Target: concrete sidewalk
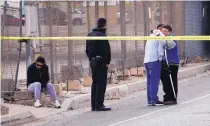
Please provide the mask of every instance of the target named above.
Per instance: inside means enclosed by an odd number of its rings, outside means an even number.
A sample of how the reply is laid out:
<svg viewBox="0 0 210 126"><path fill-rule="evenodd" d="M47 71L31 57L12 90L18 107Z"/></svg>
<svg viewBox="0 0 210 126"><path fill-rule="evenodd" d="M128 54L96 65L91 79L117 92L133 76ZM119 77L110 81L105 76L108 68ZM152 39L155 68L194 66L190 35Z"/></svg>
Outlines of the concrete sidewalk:
<svg viewBox="0 0 210 126"><path fill-rule="evenodd" d="M1 120L1 124L8 125L16 125L27 122L44 118L44 117L48 117L52 115L55 115L59 113L64 112L68 110L71 110L83 108L90 106L90 93L86 94L78 95L73 96L72 98L71 94L67 94L63 103L62 102L62 107L61 109L49 108L35 108L32 106L26 106L10 104L4 104L10 108L10 110L11 114L4 116L2 116L3 122ZM124 84L119 85L111 86L108 87L106 93L106 99L112 100L115 99L119 99L136 91L143 90L146 88L146 82L145 78L143 78L139 80L134 79L136 80L125 81ZM184 67L180 68L179 75L179 79L181 79L193 76L197 74L203 73L208 70L210 70L210 62L205 62L207 63L199 63L188 65L188 67ZM20 120L25 120L26 121L22 121ZM87 109L87 111L89 110L91 109ZM75 113L79 113L81 112L77 112ZM70 111L73 112L75 111Z"/></svg>
<svg viewBox="0 0 210 126"><path fill-rule="evenodd" d="M136 91L143 90L146 88L146 80L145 78L141 78L141 79L131 81L120 85L107 88L105 98L106 99L110 100L111 99L117 99L121 97L123 97L131 93ZM197 74L203 73L207 70L210 70L210 63L208 62L206 63L202 63L192 64L187 67L181 67L179 71L178 78L181 79L185 78L190 77ZM73 110L74 109L83 108L90 105L90 93L86 94L74 97L70 99L68 98L65 99L62 105L62 108L65 109ZM68 96L69 95L65 96L68 97Z"/></svg>

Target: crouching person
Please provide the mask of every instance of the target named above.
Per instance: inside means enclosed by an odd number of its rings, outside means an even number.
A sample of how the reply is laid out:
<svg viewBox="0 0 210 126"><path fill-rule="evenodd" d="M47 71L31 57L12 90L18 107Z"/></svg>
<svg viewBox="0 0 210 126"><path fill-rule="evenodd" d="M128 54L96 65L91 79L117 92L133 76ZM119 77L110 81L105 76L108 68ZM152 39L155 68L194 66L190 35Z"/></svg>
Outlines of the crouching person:
<svg viewBox="0 0 210 126"><path fill-rule="evenodd" d="M56 92L54 87L53 84L49 83L49 74L48 67L44 58L40 56L40 57L37 58L36 61L29 66L27 72L27 83L28 91L34 93L35 99L35 101L34 106L38 108L39 107L41 107L40 99L41 91L43 91L45 89L47 90L51 97L52 101L53 101L56 108L60 108L61 106L57 99L56 98Z"/></svg>

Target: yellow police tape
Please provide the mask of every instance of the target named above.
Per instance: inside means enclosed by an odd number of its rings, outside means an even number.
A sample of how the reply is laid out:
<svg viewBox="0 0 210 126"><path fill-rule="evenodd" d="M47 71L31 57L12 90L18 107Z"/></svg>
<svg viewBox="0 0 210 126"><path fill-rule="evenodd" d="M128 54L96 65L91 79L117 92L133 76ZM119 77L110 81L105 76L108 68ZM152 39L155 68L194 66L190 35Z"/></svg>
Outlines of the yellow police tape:
<svg viewBox="0 0 210 126"><path fill-rule="evenodd" d="M153 36L155 37L147 36L116 36L100 37L94 37L80 36L64 37L21 37L5 36L1 36L0 39L5 40L19 40L23 39L38 40L194 40L192 41L197 40L210 40L210 36L164 36L166 37L162 36Z"/></svg>

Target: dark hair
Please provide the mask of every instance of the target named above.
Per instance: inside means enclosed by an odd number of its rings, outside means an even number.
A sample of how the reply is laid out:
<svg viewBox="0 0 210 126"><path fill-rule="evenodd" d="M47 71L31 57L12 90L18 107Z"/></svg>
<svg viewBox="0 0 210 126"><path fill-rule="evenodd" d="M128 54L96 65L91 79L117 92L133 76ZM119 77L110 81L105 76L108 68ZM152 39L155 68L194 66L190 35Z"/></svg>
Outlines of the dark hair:
<svg viewBox="0 0 210 126"><path fill-rule="evenodd" d="M164 24L159 24L158 26L157 24L157 29L160 27L164 26Z"/></svg>
<svg viewBox="0 0 210 126"><path fill-rule="evenodd" d="M165 25L161 28L164 28L171 32L172 32L172 27L169 25Z"/></svg>
<svg viewBox="0 0 210 126"><path fill-rule="evenodd" d="M46 62L44 57L40 56L36 59L36 62L39 62L45 64Z"/></svg>
<svg viewBox="0 0 210 126"><path fill-rule="evenodd" d="M107 22L105 18L99 18L97 22L97 26L98 28L102 28L106 25L106 21Z"/></svg>

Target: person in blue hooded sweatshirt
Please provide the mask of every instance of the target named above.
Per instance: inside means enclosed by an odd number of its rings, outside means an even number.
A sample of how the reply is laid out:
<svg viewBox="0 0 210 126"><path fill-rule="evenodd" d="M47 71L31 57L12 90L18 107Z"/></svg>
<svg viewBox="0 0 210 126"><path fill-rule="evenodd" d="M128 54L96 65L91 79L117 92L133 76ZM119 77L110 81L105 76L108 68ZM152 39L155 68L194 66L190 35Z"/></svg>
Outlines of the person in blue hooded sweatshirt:
<svg viewBox="0 0 210 126"><path fill-rule="evenodd" d="M163 90L165 93L164 97L163 95L164 100L163 100L165 105L176 104L177 104L178 85L178 81L177 77L178 73L180 58L179 60L179 55L177 41L173 41L177 44L174 46L175 47L170 49L166 48L167 57L166 57L168 61L168 65L166 64L166 60L163 60L162 63L161 76L161 80L163 84ZM169 25L165 25L162 27L162 31L165 36L173 36L172 29L173 28ZM173 85L174 87L176 97L175 98L173 90L169 75L169 71L171 73Z"/></svg>

